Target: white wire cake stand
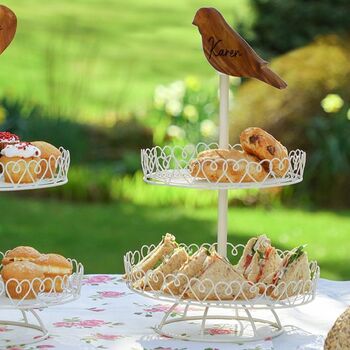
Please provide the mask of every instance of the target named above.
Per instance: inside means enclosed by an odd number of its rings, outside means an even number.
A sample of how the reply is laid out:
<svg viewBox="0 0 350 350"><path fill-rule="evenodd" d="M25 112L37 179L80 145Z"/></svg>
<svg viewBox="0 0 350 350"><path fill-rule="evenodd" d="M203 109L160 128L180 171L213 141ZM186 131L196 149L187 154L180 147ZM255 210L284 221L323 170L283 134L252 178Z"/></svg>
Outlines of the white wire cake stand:
<svg viewBox="0 0 350 350"><path fill-rule="evenodd" d="M262 283L253 284L248 281L242 283L235 281L214 283L210 278L202 281L195 277L190 279L184 274L174 273L167 275L160 274L152 275L152 270L145 273L136 268L137 264L154 249L155 245L143 246L140 250L127 252L124 257L127 285L134 292L161 301L169 302L173 304L165 314L160 324L155 327L157 333L178 339L213 342L213 335L207 333L208 326L213 329L211 322L215 321L214 326L218 327L217 322L219 321L219 331L215 340L221 342L243 342L263 339L267 337L275 337L283 332L283 327L275 310L294 307L307 304L315 298L317 282L320 272L317 262L313 261L309 264L311 279L304 281L290 281L282 286L280 292L277 297L271 297L271 291L275 286ZM244 245L233 245L228 242L228 258L233 264L237 262L243 251ZM191 255L203 246L209 250L218 248L216 242L215 244L191 245L179 244ZM179 295L166 288L169 282L177 283L181 279L185 280L185 287ZM231 329L232 333L220 333L220 327L224 324ZM289 251L276 250L282 259ZM255 315L263 312L263 317ZM157 287L148 281L156 282ZM215 300L211 300L214 292ZM145 282L139 285L140 280ZM189 290L191 297L187 295ZM196 289L192 288L197 285Z"/></svg>
<svg viewBox="0 0 350 350"><path fill-rule="evenodd" d="M268 291L275 287L256 284L252 286L241 284L237 286L237 280L231 285L221 281L217 285L208 280L217 296L216 289L223 286L229 298L211 300L201 297L189 299L186 295L173 295L160 290L152 290L135 287L135 267L155 246L142 246L140 251L128 252L124 257L127 282L130 289L147 297L169 302L173 304L165 314L160 324L155 327L155 331L164 336L195 341L234 342L238 343L278 336L283 332L283 327L275 310L294 307L310 303L315 297L317 282L320 272L316 262L310 262L311 281L291 281L285 285L289 293L278 299L272 299ZM219 73L220 81L220 107L219 142L210 144L200 143L196 145L155 147L141 150L141 162L145 182L152 184L189 188L218 190L218 227L217 242L213 245L220 256L226 258L228 252L233 262L244 245L234 246L227 242L228 190L242 188L263 188L292 185L302 182L306 159L306 153L299 149L290 151L285 158L256 161L249 161L240 157L216 160L210 159L200 162L198 156L200 152L213 149L234 150L230 153L242 152L241 145L229 145L228 111L229 99L229 76ZM242 292L246 287L252 292L259 290L253 298L232 297L233 291L239 288ZM207 326L214 321L213 327L219 327L215 336L206 334ZM233 333L220 332L223 326L228 324ZM165 281L171 279L177 281L178 275L162 276ZM185 246L188 252L200 248L195 245ZM138 271L138 277L147 279L149 275L142 276ZM189 280L185 285L190 286L193 281ZM278 251L283 257L287 252ZM179 310L181 304L184 308Z"/></svg>
<svg viewBox="0 0 350 350"><path fill-rule="evenodd" d="M72 262L73 270L72 275L66 276L57 276L53 278L36 279L19 281L15 279L11 279L5 282L0 277L0 310L8 310L19 311L22 316L22 321L0 320L0 325L15 327L21 334L27 329L34 330L34 337L31 331L26 340L21 339L20 344L24 345L32 344L43 340L47 338L49 334L37 311L37 310L58 305L69 303L79 298L81 290L84 271L83 265L74 259L67 259ZM17 338L13 339L14 343L10 343L6 340L0 338L0 347L19 345ZM0 252L1 260L5 254ZM55 286L59 285L59 289Z"/></svg>
<svg viewBox="0 0 350 350"><path fill-rule="evenodd" d="M60 186L66 184L68 181L68 173L70 162L70 152L62 147L60 147L61 156L57 157L51 156L47 159L31 160L27 161L23 159L8 162L4 165L0 163L0 191L11 191L30 190L41 189Z"/></svg>
<svg viewBox="0 0 350 350"><path fill-rule="evenodd" d="M25 280L20 282L12 279L5 283L0 277L0 311L5 310L16 318L19 312L22 317L22 321L0 320L1 325L12 327L19 331L14 333L22 335L25 333L25 340L15 335L11 340L0 338L0 348L18 345L26 345L38 342L48 337L48 331L39 316L37 310L57 305L61 305L73 301L79 297L81 289L84 269L82 264L73 259L69 259L73 267L73 272L68 278L59 276L54 278L36 279L32 281ZM47 159L33 159L29 160L23 159L2 163L0 158L0 191L8 192L13 191L42 189L64 185L68 182L68 172L70 164L70 152L62 147L60 147L61 156L57 157L51 156ZM8 288L11 284L15 284L15 292L19 294L19 298L13 298L9 292ZM52 288L48 291L44 286L51 283ZM59 291L54 287L57 282L61 287ZM0 259L2 259L6 253L0 253Z"/></svg>

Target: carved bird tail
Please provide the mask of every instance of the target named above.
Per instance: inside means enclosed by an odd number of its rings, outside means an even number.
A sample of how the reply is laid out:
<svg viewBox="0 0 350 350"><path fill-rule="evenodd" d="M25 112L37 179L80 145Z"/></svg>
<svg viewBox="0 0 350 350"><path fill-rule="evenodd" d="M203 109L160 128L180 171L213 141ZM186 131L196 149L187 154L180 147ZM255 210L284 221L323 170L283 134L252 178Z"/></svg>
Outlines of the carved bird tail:
<svg viewBox="0 0 350 350"><path fill-rule="evenodd" d="M287 87L287 83L281 79L278 75L271 70L270 70L268 66L264 65L261 68L261 73L258 78L259 79L279 89L283 89Z"/></svg>

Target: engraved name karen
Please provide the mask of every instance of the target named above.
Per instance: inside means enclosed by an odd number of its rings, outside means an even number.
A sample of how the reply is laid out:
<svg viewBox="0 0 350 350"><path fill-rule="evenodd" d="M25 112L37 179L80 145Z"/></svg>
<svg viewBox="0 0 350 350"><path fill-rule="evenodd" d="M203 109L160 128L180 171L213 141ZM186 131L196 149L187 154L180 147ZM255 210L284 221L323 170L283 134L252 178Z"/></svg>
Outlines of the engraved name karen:
<svg viewBox="0 0 350 350"><path fill-rule="evenodd" d="M213 55L214 56L218 57L219 56L238 57L242 56L242 55L238 49L232 49L222 48L218 50L217 45L223 41L219 39L217 40L216 41L214 37L210 37L208 40L209 44L211 45L210 50L209 59L211 59Z"/></svg>

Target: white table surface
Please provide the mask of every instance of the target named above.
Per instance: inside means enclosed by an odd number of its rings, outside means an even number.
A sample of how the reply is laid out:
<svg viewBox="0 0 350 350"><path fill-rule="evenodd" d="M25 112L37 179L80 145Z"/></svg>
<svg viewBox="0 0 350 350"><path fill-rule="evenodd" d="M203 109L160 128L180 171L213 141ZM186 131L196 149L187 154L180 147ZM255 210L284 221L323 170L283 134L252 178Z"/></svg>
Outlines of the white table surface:
<svg viewBox="0 0 350 350"><path fill-rule="evenodd" d="M287 331L277 338L251 343L247 343L242 345L215 343L214 338L212 343L204 343L174 340L156 335L152 328L156 324L160 322L164 312L170 305L132 293L127 288L120 275L90 275L85 277L81 298L73 303L41 310L39 313L50 333L50 338L34 345L13 347L9 345L14 338L19 339L17 331L8 326L0 326L0 348L14 350L34 350L38 349L71 350L105 349L110 350L251 350L268 350L322 349L325 336L337 317L341 314L350 303L350 282L336 282L322 279L319 284L316 299L312 303L292 309L278 310L281 321ZM0 310L0 319L20 319L19 314L13 311ZM209 332L215 333L215 329Z"/></svg>

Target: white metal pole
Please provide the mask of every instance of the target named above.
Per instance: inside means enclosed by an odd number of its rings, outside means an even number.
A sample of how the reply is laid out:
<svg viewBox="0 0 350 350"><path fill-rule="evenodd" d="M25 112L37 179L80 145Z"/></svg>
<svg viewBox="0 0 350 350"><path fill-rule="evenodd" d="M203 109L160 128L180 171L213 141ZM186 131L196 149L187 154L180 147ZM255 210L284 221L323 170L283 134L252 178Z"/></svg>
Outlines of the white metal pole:
<svg viewBox="0 0 350 350"><path fill-rule="evenodd" d="M220 109L219 114L219 147L222 149L227 149L229 145L229 120L228 116L229 112L229 75L219 73L219 78L220 82L219 87ZM228 201L228 190L218 190L218 235L217 239L218 245L218 253L224 257L226 257L227 253L227 223Z"/></svg>

